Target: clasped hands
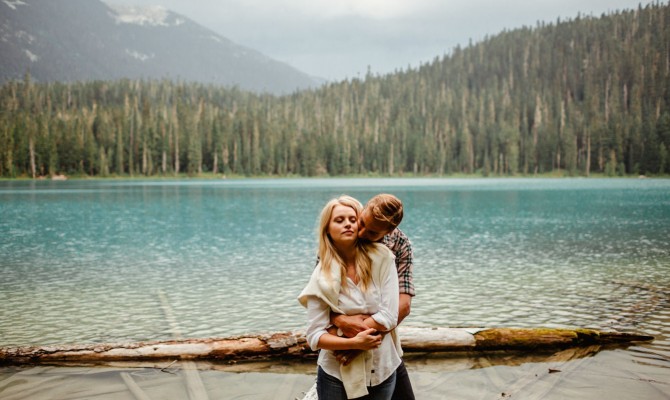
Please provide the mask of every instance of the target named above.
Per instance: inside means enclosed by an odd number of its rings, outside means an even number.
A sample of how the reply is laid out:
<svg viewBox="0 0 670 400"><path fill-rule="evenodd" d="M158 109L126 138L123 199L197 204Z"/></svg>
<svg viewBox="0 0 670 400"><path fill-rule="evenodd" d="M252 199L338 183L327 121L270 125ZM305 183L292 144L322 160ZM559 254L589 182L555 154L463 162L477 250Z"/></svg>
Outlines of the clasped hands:
<svg viewBox="0 0 670 400"><path fill-rule="evenodd" d="M371 316L362 314L349 316L340 314L332 314L331 320L335 326L331 327L328 331L332 334L337 335L341 332L340 336L344 336L349 338L358 337L366 348L373 349L380 346L385 332L380 332L368 326L363 322ZM351 363L355 358L361 354L365 350L352 349L348 350L337 350L333 352L336 358L341 364L345 366Z"/></svg>

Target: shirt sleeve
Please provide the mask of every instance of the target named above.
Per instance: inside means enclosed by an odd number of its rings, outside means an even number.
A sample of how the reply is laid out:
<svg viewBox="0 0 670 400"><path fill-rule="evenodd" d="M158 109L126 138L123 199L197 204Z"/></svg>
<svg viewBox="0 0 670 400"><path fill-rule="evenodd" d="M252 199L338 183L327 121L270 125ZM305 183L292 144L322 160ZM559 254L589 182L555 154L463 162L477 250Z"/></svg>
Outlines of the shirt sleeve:
<svg viewBox="0 0 670 400"><path fill-rule="evenodd" d="M397 229L393 238L389 240L389 247L396 257L395 262L398 275L399 293L403 294L407 294L411 296L415 296L415 293L413 281L413 251L412 244L404 233L398 229Z"/></svg>
<svg viewBox="0 0 670 400"><path fill-rule="evenodd" d="M391 265L385 266L390 270L381 286L381 301L379 307L379 311L371 316L377 323L384 326L387 330L391 330L396 327L398 319L399 302L398 283L398 276L394 273L395 271L392 258L390 256L384 261Z"/></svg>
<svg viewBox="0 0 670 400"><path fill-rule="evenodd" d="M318 350L318 345L320 337L327 332L326 330L330 325L330 308L320 299L314 296L310 296L307 301L307 308L308 326L305 334L307 342L312 350L314 351Z"/></svg>

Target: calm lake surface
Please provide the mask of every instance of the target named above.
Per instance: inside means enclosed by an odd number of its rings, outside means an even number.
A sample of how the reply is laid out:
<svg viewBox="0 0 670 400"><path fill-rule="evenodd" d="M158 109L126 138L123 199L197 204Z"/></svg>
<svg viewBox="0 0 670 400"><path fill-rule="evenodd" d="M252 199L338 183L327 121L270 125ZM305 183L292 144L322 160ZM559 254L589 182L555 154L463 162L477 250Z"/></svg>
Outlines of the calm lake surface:
<svg viewBox="0 0 670 400"><path fill-rule="evenodd" d="M329 199L345 192L364 202L379 192L395 193L406 204L406 215L401 227L414 243L416 296L407 326L445 326L586 327L645 333L658 337L640 353L652 351L654 361L667 367L670 352L670 180L638 179L252 179L246 180L113 181L0 181L0 346L153 340L172 338L174 325L183 337L208 337L304 328L305 312L296 300L314 265L316 248L315 227L318 212Z"/></svg>

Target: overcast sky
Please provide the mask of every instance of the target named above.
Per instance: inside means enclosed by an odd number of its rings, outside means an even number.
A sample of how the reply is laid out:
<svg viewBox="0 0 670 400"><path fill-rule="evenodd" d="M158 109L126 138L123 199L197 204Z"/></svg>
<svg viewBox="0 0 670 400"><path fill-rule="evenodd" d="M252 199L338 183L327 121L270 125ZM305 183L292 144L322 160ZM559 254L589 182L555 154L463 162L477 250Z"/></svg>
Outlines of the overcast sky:
<svg viewBox="0 0 670 400"><path fill-rule="evenodd" d="M638 4L647 5L652 0L105 0L109 3L132 5L160 5L190 18L238 44L257 50L273 58L287 63L311 75L334 81L364 76L369 66L373 74L383 74L428 62L449 52L457 45L466 46L470 40L476 42L507 29L536 25L537 21L556 22L557 18L575 18L578 14L599 16L612 11L637 8Z"/></svg>

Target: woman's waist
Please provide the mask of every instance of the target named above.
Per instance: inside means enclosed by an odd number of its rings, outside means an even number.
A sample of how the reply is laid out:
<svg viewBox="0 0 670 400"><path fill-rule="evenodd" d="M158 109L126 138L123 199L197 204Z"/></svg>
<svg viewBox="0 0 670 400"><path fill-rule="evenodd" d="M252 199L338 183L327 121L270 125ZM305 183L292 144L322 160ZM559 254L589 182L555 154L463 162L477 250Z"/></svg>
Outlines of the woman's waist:
<svg viewBox="0 0 670 400"><path fill-rule="evenodd" d="M392 342L385 345L383 342L379 348L367 351L360 352L353 361L358 362L364 360L368 374L375 372L385 379L401 364L401 357L397 350ZM317 363L328 374L342 380L340 369L340 362L338 361L334 351L326 350L321 350Z"/></svg>

